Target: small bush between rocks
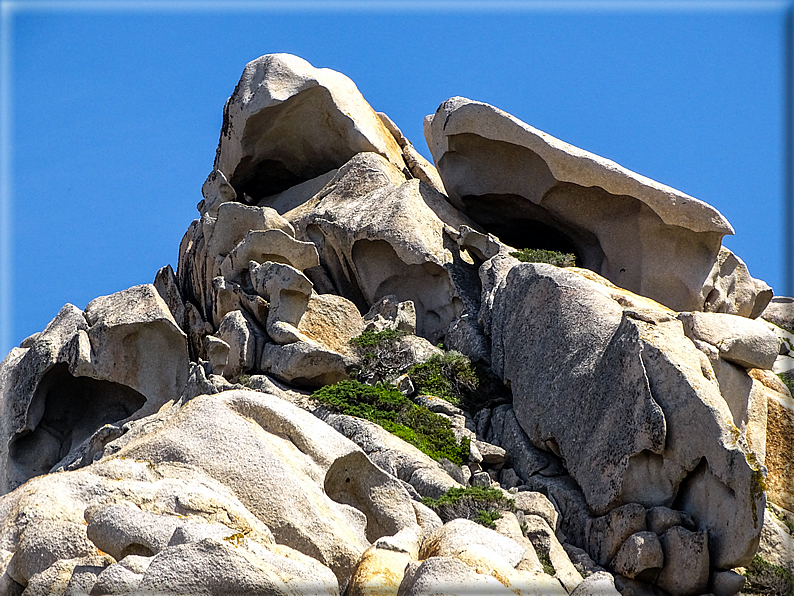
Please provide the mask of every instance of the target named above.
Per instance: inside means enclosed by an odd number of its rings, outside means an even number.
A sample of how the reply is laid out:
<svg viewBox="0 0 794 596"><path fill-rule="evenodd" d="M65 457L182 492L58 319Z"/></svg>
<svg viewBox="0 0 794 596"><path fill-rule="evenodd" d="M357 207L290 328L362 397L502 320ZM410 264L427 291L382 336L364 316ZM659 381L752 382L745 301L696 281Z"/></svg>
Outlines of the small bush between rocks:
<svg viewBox="0 0 794 596"><path fill-rule="evenodd" d="M486 368L473 365L466 356L453 350L442 355L434 356L425 362L412 366L407 373L418 393L441 398L472 413L482 408L487 402L506 398L506 390L504 385L487 372Z"/></svg>
<svg viewBox="0 0 794 596"><path fill-rule="evenodd" d="M468 460L469 450L469 439L464 436L458 444L452 431L449 420L413 403L399 392L395 386L387 384L366 385L357 381L342 381L333 385L326 386L314 392L311 397L339 413L366 419L379 425L386 430L418 448L427 455L436 460L445 457L457 465L461 465Z"/></svg>
<svg viewBox="0 0 794 596"><path fill-rule="evenodd" d="M794 574L786 568L772 564L756 554L751 563L746 569L745 574L748 584L741 592L747 594L766 594L776 596L794 596Z"/></svg>
<svg viewBox="0 0 794 596"><path fill-rule="evenodd" d="M351 375L357 380L372 385L381 382L391 382L412 364L410 351L401 348L399 339L409 334L399 330L384 330L379 332L371 331L366 331L350 340L349 344L354 347L360 361L360 367Z"/></svg>
<svg viewBox="0 0 794 596"><path fill-rule="evenodd" d="M371 330L364 332L360 335L349 340L351 346L363 348L374 347L384 342L385 342L405 336L406 332L398 330L385 330L376 332Z"/></svg>
<svg viewBox="0 0 794 596"><path fill-rule="evenodd" d="M426 497L422 499L422 503L436 512L445 524L455 518L465 518L490 527L482 521L485 514L497 513L501 518L501 512L510 511L515 511L515 501L504 496L501 490L493 488L479 487L453 487L438 499ZM492 516L491 523L498 518Z"/></svg>
<svg viewBox="0 0 794 596"><path fill-rule="evenodd" d="M502 514L497 511L479 510L473 521L491 529L496 529L495 521L501 518Z"/></svg>
<svg viewBox="0 0 794 596"><path fill-rule="evenodd" d="M570 267L575 266L576 258L574 254L570 253L566 253L550 250L528 248L524 248L509 254L522 262L537 263L545 263L561 267Z"/></svg>
<svg viewBox="0 0 794 596"><path fill-rule="evenodd" d="M778 376L783 383L788 389L790 393L794 396L794 378L788 374L778 373Z"/></svg>

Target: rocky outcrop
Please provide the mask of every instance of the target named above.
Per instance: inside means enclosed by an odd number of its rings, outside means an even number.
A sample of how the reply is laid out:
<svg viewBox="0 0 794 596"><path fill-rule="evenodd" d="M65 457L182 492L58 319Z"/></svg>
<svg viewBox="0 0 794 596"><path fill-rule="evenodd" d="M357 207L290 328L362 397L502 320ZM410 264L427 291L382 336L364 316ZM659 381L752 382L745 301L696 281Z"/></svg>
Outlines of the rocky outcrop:
<svg viewBox="0 0 794 596"><path fill-rule="evenodd" d="M570 145L532 127L493 106L456 96L440 105L436 113L425 119L425 136L451 202L509 245L552 249L576 254L579 264L602 275L619 286L652 298L678 311L708 310L758 316L772 296L768 286L750 277L741 261L734 262L726 249L720 250L721 238L734 230L721 214L705 203L626 169L613 162Z"/></svg>
<svg viewBox="0 0 794 596"><path fill-rule="evenodd" d="M374 112L348 78L282 53L251 61L226 106L218 151L198 211L181 242L177 272L166 265L149 284L95 299L82 311L68 303L44 330L26 339L0 365L0 594L370 594L737 595L748 577L751 589L772 591L793 567L789 526L793 521L794 404L786 385L794 369L794 342L785 298L771 301L771 289L719 242L732 228L707 204L559 141L486 104L453 97L427 123L427 136L440 173L417 152L387 115ZM580 268L519 262L517 248L570 249Z"/></svg>
<svg viewBox="0 0 794 596"><path fill-rule="evenodd" d="M11 490L32 477L59 469L86 465L105 442L120 434L120 427L127 421L154 413L166 402L180 398L188 378L188 358L186 337L172 317L166 304L152 285L144 285L94 300L82 311L68 303L28 347L13 350L0 366L2 393L0 424L0 485L3 491Z"/></svg>
<svg viewBox="0 0 794 596"><path fill-rule="evenodd" d="M709 528L712 564L723 570L748 563L757 547L765 504L761 481L763 472L748 450L746 440L720 390L710 362L686 336L681 322L660 305L657 309L625 308L603 290L604 286L551 265L514 265L494 293L490 324L494 367L513 391L515 416L535 447L556 453L581 488L592 512L600 515L625 503L639 503L646 507L670 506L675 500L694 517L699 528ZM708 505L720 493L720 511ZM739 329L746 319L735 317Z"/></svg>

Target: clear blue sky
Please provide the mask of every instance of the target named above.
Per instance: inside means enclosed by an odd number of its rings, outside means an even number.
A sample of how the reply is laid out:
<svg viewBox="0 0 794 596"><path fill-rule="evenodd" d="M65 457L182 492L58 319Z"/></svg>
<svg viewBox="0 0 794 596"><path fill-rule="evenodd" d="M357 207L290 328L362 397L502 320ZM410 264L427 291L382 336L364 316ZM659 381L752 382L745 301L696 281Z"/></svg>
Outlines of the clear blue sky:
<svg viewBox="0 0 794 596"><path fill-rule="evenodd" d="M350 76L374 109L388 113L419 150L429 157L422 131L422 119L450 96L460 95L494 104L537 128L715 205L737 229L724 243L746 261L752 273L785 295L783 251L783 27L786 2L566 2L370 4L379 10L366 10L356 3L317 2L303 10L278 8L276 4L206 2L28 2L3 2L4 116L6 125L3 180L5 203L2 223L5 271L0 337L1 356L28 335L43 328L67 301L83 308L92 298L152 280L158 268L169 263L176 269L179 242L196 212L202 183L212 167L225 102L247 62L265 53L288 52Z"/></svg>

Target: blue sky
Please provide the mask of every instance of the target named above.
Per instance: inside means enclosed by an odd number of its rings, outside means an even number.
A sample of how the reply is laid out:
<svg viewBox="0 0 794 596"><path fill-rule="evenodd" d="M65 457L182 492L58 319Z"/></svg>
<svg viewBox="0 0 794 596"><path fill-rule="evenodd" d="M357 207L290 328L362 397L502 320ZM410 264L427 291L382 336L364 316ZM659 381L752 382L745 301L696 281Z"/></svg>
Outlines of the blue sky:
<svg viewBox="0 0 794 596"><path fill-rule="evenodd" d="M493 104L540 129L716 206L737 230L723 242L780 294L793 293L784 287L783 130L783 23L787 2L416 2L312 2L41 2L3 2L3 200L0 227L3 264L0 312L0 351L4 354L28 335L43 328L66 301L83 308L92 298L152 281L158 268L169 263L176 269L179 241L196 213L202 183L212 167L225 102L247 62L265 53L288 52L349 75L375 110L387 112L420 151L430 157L422 133L422 119L450 96L460 95Z"/></svg>

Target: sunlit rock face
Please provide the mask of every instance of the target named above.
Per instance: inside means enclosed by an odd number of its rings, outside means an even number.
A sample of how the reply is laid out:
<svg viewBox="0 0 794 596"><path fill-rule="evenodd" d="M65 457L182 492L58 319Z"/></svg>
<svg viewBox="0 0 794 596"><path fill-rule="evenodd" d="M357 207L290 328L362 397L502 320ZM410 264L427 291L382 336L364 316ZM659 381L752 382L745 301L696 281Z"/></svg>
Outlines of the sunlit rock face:
<svg viewBox="0 0 794 596"><path fill-rule="evenodd" d="M448 99L427 122L427 138L440 172L420 155L387 115L373 111L347 76L276 53L249 63L225 108L220 142L198 212L181 241L177 271L162 266L152 283L97 298L81 310L68 303L45 329L25 340L0 363L0 594L10 594L382 594L647 594L735 596L746 579L734 571L759 553L776 565L792 567L787 529L764 510L769 499L776 515L793 522L794 403L786 386L794 360L792 298L771 298L771 289L720 243L733 229L716 210L700 201L542 133L494 107L461 98ZM525 261L523 247L573 252L577 266Z"/></svg>
<svg viewBox="0 0 794 596"><path fill-rule="evenodd" d="M579 265L593 270L619 286L654 299L676 310L706 310L710 293L728 271L721 273L718 264L722 236L733 233L732 227L716 209L699 200L626 169L613 162L559 140L488 104L457 97L446 101L425 122L425 135L451 202L510 246L552 249L576 253ZM768 287L757 288L749 274L733 291L740 295L742 315L759 314L771 297ZM713 308L734 313L730 297ZM764 304L754 305L760 290Z"/></svg>

